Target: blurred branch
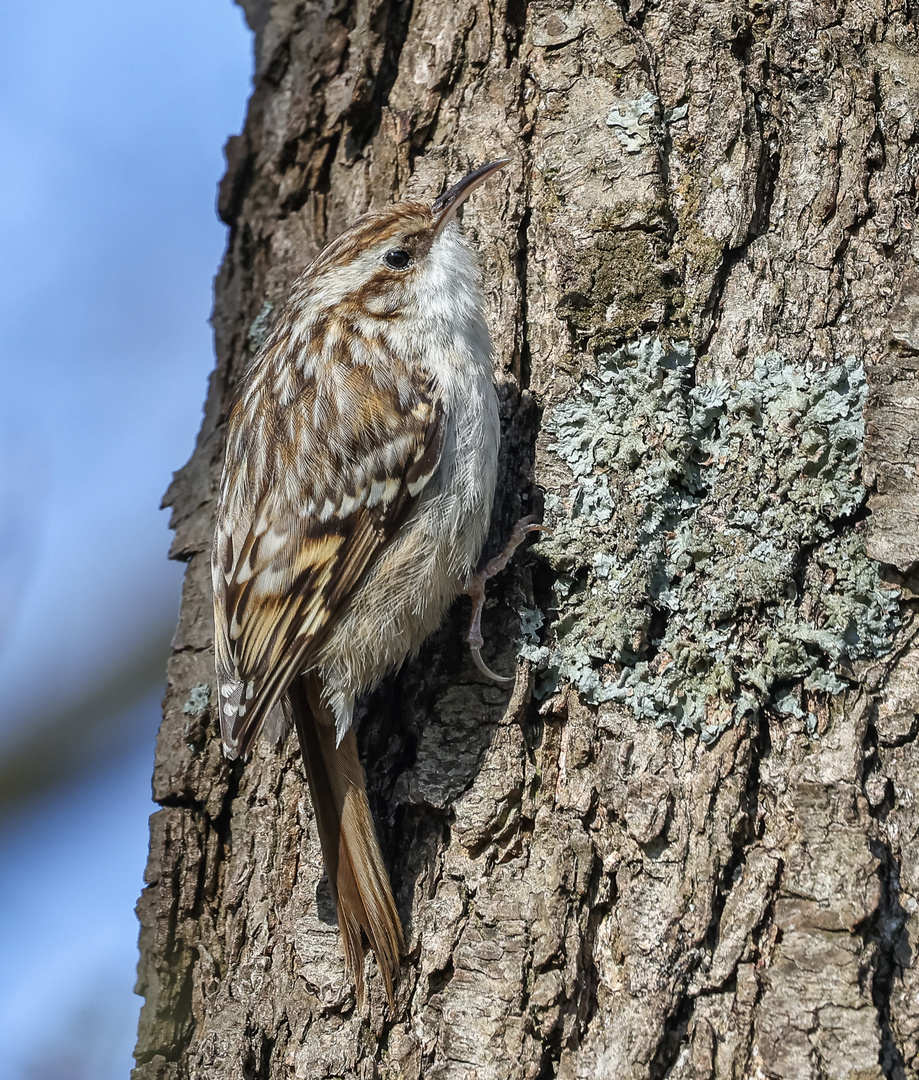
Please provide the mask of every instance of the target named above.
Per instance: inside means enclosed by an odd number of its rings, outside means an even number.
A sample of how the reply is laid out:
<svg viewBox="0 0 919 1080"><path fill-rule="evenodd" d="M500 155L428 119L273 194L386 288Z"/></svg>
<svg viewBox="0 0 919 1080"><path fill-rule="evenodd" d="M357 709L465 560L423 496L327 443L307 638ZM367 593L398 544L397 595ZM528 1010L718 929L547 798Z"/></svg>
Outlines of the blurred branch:
<svg viewBox="0 0 919 1080"><path fill-rule="evenodd" d="M12 739L0 757L0 816L10 812L19 802L63 781L121 750L138 735L138 726L123 715L158 685L162 685L172 627L165 624L157 627L117 669L110 670L75 703L68 710L38 713L24 732ZM151 725L151 752L155 726Z"/></svg>

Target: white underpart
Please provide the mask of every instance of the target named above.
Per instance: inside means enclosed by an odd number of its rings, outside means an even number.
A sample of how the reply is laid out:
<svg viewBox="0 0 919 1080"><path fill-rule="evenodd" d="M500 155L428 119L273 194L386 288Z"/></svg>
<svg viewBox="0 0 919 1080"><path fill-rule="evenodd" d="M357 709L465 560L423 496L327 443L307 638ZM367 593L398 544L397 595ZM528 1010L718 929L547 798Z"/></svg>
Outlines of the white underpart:
<svg viewBox="0 0 919 1080"><path fill-rule="evenodd" d="M387 324L388 343L396 355L412 359L430 372L439 389L444 415L445 435L439 468L425 488L414 513L371 571L319 656L317 663L336 719L339 742L351 724L355 696L373 688L387 672L399 666L437 626L456 593L456 582L474 570L487 534L495 486L500 432L491 358L491 344L483 315L477 260L454 222L445 227L414 275L406 307L411 306L413 317Z"/></svg>

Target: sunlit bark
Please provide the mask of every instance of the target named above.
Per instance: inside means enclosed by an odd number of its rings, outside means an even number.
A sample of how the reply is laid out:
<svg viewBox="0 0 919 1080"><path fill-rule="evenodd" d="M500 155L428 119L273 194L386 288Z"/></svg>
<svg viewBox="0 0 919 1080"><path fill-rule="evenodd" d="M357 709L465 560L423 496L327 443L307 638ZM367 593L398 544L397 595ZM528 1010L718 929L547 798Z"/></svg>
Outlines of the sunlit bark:
<svg viewBox="0 0 919 1080"><path fill-rule="evenodd" d="M219 209L232 229L214 306L217 362L196 454L171 487L176 555L189 563L157 755L148 886L140 903L142 1016L135 1078L486 1078L919 1077L919 802L919 654L912 619L919 547L919 276L914 238L919 56L914 8L895 3L551 3L250 3L245 4L257 36L257 75L245 131L229 141ZM509 672L525 639L513 693L484 682L465 655L461 602L426 651L368 704L358 730L371 796L409 943L393 1015L369 964L370 1001L359 1010L346 975L296 744L260 747L246 768L224 764L206 694L214 684L208 560L224 418L233 387L296 273L361 211L403 194L433 196L473 165L507 153L512 164L467 207L464 224L483 260L505 437L491 546L543 498L556 533L506 571L484 620L490 666ZM647 570L655 544L664 586Z"/></svg>

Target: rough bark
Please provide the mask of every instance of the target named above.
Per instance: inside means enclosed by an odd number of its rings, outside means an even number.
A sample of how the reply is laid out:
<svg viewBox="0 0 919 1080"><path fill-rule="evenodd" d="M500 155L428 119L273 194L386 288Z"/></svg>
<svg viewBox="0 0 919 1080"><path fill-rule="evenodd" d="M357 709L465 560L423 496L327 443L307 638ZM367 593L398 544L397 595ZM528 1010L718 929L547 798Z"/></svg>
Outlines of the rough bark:
<svg viewBox="0 0 919 1080"><path fill-rule="evenodd" d="M196 453L171 486L176 557L189 562L157 753L148 884L140 902L143 1006L134 1078L394 1078L919 1078L919 802L919 644L914 616L919 546L919 249L915 227L919 90L916 8L907 2L530 2L363 0L341 3L250 0L245 5L256 35L256 82L244 133L230 140L219 210L232 229L215 296L216 365ZM467 207L464 226L482 254L505 433L492 545L544 496L556 532L508 569L485 616L490 666L508 671L523 652L512 694L479 679L461 646L465 609L458 604L440 633L364 710L358 735L409 946L393 1014L369 966L370 1000L359 1010L346 976L297 748L261 746L246 768L223 763L207 693L214 686L208 560L224 418L232 389L295 274L359 213L401 194L433 195L470 166L507 152L513 163Z"/></svg>

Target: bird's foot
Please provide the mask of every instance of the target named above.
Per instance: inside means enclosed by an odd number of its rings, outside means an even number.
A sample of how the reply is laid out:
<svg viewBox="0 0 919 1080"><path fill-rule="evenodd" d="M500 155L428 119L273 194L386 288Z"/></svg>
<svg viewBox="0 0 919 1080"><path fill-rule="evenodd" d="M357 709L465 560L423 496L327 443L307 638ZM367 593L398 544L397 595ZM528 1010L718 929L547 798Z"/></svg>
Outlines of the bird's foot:
<svg viewBox="0 0 919 1080"><path fill-rule="evenodd" d="M503 570L517 549L529 533L548 528L537 522L534 514L518 521L505 548L479 571L470 577L466 584L460 586L460 590L472 598L472 615L467 639L473 659L480 672L500 685L510 685L515 681L513 677L504 677L493 672L486 664L481 655L481 649L484 642L481 630L481 618L485 600L485 588L487 581Z"/></svg>

